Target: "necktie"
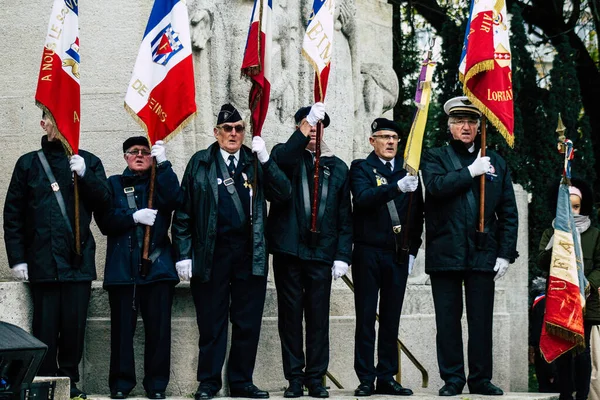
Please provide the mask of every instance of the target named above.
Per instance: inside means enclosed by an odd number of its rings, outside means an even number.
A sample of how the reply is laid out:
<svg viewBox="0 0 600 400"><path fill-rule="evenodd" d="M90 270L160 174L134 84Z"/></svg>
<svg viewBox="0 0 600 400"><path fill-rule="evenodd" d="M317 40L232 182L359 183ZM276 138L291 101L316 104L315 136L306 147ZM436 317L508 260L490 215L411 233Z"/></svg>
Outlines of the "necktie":
<svg viewBox="0 0 600 400"><path fill-rule="evenodd" d="M233 177L235 173L235 156L233 155L231 155L227 158L229 159L229 163L227 168L229 173L231 177Z"/></svg>
<svg viewBox="0 0 600 400"><path fill-rule="evenodd" d="M393 171L392 165L389 161L385 163L385 166L391 171Z"/></svg>

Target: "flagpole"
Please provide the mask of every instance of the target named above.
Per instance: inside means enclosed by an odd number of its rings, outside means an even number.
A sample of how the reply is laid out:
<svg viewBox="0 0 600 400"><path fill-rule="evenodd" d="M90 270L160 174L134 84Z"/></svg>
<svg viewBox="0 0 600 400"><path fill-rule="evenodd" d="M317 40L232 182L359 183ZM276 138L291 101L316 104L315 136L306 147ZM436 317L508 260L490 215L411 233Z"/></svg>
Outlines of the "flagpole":
<svg viewBox="0 0 600 400"><path fill-rule="evenodd" d="M311 213L311 230L314 238L318 234L317 227L317 213L319 200L318 196L319 190L319 177L320 167L321 145L321 141L323 134L323 125L322 121L318 121L316 128L315 158L315 164L313 182L314 180L313 193L313 199Z"/></svg>
<svg viewBox="0 0 600 400"><path fill-rule="evenodd" d="M143 279L148 275L152 262L149 258L149 253L151 230L151 226L147 225L146 224L143 245L142 257L141 264L140 275ZM148 201L147 208L152 209L153 207L153 200L155 188L156 166L156 159L153 157L150 176Z"/></svg>
<svg viewBox="0 0 600 400"><path fill-rule="evenodd" d="M485 224L484 218L485 208L485 184L486 174L482 174L480 177L480 190L479 213L479 227L478 232L483 233ZM481 121L481 157L486 157L486 117L483 113Z"/></svg>
<svg viewBox="0 0 600 400"><path fill-rule="evenodd" d="M81 254L80 225L80 212L79 199L78 180L78 176L75 172L73 177L74 189L74 229L75 251L78 256L82 255Z"/></svg>

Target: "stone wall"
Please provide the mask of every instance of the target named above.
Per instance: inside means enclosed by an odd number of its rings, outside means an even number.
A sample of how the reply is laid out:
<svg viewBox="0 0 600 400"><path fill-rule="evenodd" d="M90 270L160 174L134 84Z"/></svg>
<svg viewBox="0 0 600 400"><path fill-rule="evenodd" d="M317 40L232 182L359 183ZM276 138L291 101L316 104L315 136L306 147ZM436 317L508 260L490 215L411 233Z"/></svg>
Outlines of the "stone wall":
<svg viewBox="0 0 600 400"><path fill-rule="evenodd" d="M333 151L348 163L353 159L363 157L370 151L367 140L370 122L381 115L389 115L398 97L398 80L392 69L391 7L385 0L337 0L337 17L331 76L326 102L332 123L325 133L325 140ZM120 152L124 138L142 133L141 129L123 109L123 99L152 4L150 0L101 0L82 3L80 8L81 78L81 147L101 157L108 175L120 173L126 165ZM188 0L196 80L198 116L190 126L168 143L167 154L180 177L192 153L214 142L212 131L220 104L231 101L247 116L247 96L249 84L238 74L253 0ZM9 43L0 62L0 136L3 141L3 155L0 159L0 201L3 205L14 164L20 155L39 148L42 132L39 123L41 111L33 104L42 48L52 4L52 0L33 0L28 2L8 2L0 8L0 34ZM279 0L273 3L275 28L273 60L274 75L271 108L263 132L268 148L286 139L293 130L293 114L298 107L312 103L313 72L299 53L310 0ZM519 260L497 286L494 343L495 382L512 391L527 390L527 261L527 195L517 187L520 216ZM427 391L434 392L442 385L437 372L433 307L421 252L407 292L400 331L401 339L429 371L430 385ZM197 332L188 286L181 283L177 290L173 321L173 378L169 389L172 394L190 394L195 387ZM107 392L109 321L106 295L98 281L94 286L89 318L86 351L82 365L85 390L96 393ZM356 386L352 357L354 318L352 294L342 282L335 282L332 293L331 328L331 371L347 388ZM280 365L280 346L276 326L275 289L270 281L256 372L256 383L270 390L281 389L285 384ZM12 282L4 250L0 250L0 282L0 304L0 318L29 329L31 310L26 284ZM403 383L414 388L421 385L419 372L403 357ZM97 269L101 280L106 241L94 226L98 244ZM137 358L140 378L142 362L140 344ZM140 322L137 339L143 338L143 326Z"/></svg>

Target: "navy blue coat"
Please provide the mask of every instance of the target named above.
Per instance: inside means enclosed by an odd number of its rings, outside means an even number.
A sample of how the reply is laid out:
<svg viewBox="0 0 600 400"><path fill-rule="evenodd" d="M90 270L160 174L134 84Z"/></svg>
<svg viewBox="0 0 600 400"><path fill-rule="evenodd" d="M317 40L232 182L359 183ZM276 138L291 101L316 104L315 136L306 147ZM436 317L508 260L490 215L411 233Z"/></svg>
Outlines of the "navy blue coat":
<svg viewBox="0 0 600 400"><path fill-rule="evenodd" d="M386 250L395 250L395 240L392 228L392 223L387 204L390 200L394 201L401 224L406 231L409 248L409 254L416 256L422 241L421 236L423 228L423 204L421 186L410 197L410 193L403 193L398 190L397 182L406 176L407 172L403 168L403 159L401 154L396 155L394 167L394 171L390 171L382 162L375 153L371 152L367 159L353 160L350 171L350 179L353 201L354 243L366 245ZM386 179L387 183L378 186L376 174ZM407 218L409 199L413 199L410 211L410 222L407 226Z"/></svg>
<svg viewBox="0 0 600 400"><path fill-rule="evenodd" d="M158 210L157 217L151 231L151 237L149 253L150 258L159 252L146 277L142 278L139 270L142 254L142 247L141 243L146 225L134 223L133 214L136 210L129 207L124 188L134 186L137 209L147 208L149 187L149 173L139 177L127 168L122 175L115 175L108 178L110 192L112 196L112 208L98 219L98 224L103 234L107 235L108 240L104 278L104 287L120 285L145 284L158 281L171 281L175 284L179 282L173 259L172 246L168 234L172 213L181 203L183 198L178 179L168 160L157 166L153 208Z"/></svg>
<svg viewBox="0 0 600 400"><path fill-rule="evenodd" d="M188 163L182 181L182 189L184 193L184 203L176 210L172 230L177 260L193 259L193 276L207 283L211 278L216 244L219 200L216 157L220 157L218 143L213 143L211 146L194 154ZM265 200L274 201L285 201L291 194L290 182L274 162L270 160L264 164L258 163L258 186L253 203L252 248L252 276L268 276L268 256L264 230L267 208ZM253 156L250 148L242 145L240 159L237 169L246 173L250 182L254 180Z"/></svg>
<svg viewBox="0 0 600 400"><path fill-rule="evenodd" d="M477 249L475 239L478 223L480 191L480 177L471 178L468 167L475 159L479 150L478 140L474 153L468 153L462 143L453 140L452 145L430 149L423 154L421 166L426 192L425 209L426 231L426 272L463 271L468 270L492 272L498 257L508 259L512 264L518 255L516 250L518 227L518 216L515 196L508 166L502 157L493 151L487 151L496 176L487 178L485 189L485 223L484 230L487 234L487 249ZM457 160L460 165L454 165L449 152L456 148Z"/></svg>
<svg viewBox="0 0 600 400"><path fill-rule="evenodd" d="M322 190L324 168L328 168L330 172L328 194L323 217L320 223L320 236L318 245L314 248L308 246L308 236L311 220L305 214L301 177L302 169L306 167L310 194L312 194L314 168L311 153L305 149L310 140L297 129L286 143L276 145L272 151L272 157L289 179L292 186L292 196L284 202L272 202L268 219L267 234L269 241L269 252L291 255L307 261L318 261L331 265L336 259L351 264L352 244L352 217L348 166L339 157L321 155L320 184L319 197Z"/></svg>

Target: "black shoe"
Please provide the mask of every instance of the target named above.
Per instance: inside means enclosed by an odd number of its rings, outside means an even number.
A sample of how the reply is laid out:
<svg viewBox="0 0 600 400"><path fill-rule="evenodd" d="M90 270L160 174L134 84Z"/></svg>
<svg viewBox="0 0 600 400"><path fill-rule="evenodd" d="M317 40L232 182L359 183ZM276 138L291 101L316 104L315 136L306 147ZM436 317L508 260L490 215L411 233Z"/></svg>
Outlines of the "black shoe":
<svg viewBox="0 0 600 400"><path fill-rule="evenodd" d="M362 380L360 384L357 388L354 393L354 395L358 397L371 396L374 392L375 387L373 382L363 381Z"/></svg>
<svg viewBox="0 0 600 400"><path fill-rule="evenodd" d="M245 387L240 389L230 389L230 397L238 397L258 399L264 399L269 398L269 393L266 391L260 389L253 384L250 384Z"/></svg>
<svg viewBox="0 0 600 400"><path fill-rule="evenodd" d="M284 394L284 398L297 398L303 396L303 390L302 385L300 382L296 381L290 381L289 387L285 390Z"/></svg>
<svg viewBox="0 0 600 400"><path fill-rule="evenodd" d="M469 387L469 390L470 394L475 394L488 395L497 396L502 395L504 394L502 390L498 387L488 381L489 382L484 382L484 383L474 387Z"/></svg>
<svg viewBox="0 0 600 400"><path fill-rule="evenodd" d="M70 398L73 399L87 399L87 394L80 390L73 384L70 389Z"/></svg>
<svg viewBox="0 0 600 400"><path fill-rule="evenodd" d="M217 391L215 390L211 387L207 385L200 384L195 394L194 395L195 400L201 400L212 399L215 395Z"/></svg>
<svg viewBox="0 0 600 400"><path fill-rule="evenodd" d="M456 384L450 383L446 383L439 391L439 396L454 396L460 394L462 394L462 389L459 389Z"/></svg>
<svg viewBox="0 0 600 400"><path fill-rule="evenodd" d="M110 398L113 399L126 399L127 397L127 393L126 395L123 391L117 390L118 391L111 392Z"/></svg>
<svg viewBox="0 0 600 400"><path fill-rule="evenodd" d="M325 387L320 383L315 383L311 385L310 384L308 392L309 396L316 398L328 398L329 394Z"/></svg>
<svg viewBox="0 0 600 400"><path fill-rule="evenodd" d="M402 396L409 396L413 394L413 390L404 387L394 380L383 381L377 380L377 386L375 392L377 394L397 395Z"/></svg>
<svg viewBox="0 0 600 400"><path fill-rule="evenodd" d="M148 391L147 393L146 391L146 396L148 399L155 400L159 400L164 399L166 398L165 393L164 391Z"/></svg>

